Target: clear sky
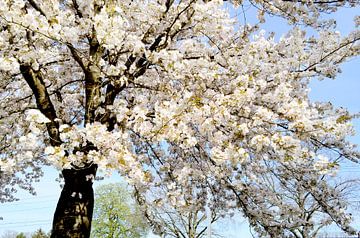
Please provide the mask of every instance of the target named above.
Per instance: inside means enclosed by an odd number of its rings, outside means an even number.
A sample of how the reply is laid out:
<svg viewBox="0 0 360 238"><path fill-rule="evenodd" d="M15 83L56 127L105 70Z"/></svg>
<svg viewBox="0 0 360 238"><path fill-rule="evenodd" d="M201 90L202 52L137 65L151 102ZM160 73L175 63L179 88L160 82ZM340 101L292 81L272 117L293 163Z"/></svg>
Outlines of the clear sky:
<svg viewBox="0 0 360 238"><path fill-rule="evenodd" d="M51 229L52 218L60 192L59 184L55 180L57 173L54 169L46 168L44 178L36 185L37 191L37 196L32 196L25 192L20 191L19 194L20 201L10 203L0 204L0 217L4 217L0 222L0 237L7 231L28 232L32 232L40 228L46 231ZM329 101L338 106L346 107L352 112L360 112L360 57L347 63L342 67L343 71L336 80L312 81L310 97L315 101ZM232 219L223 221L215 228L220 232L226 234L226 238L246 238L250 237L246 222L240 217L236 217ZM348 9L341 12L337 13L338 24L340 33L347 33L353 24L351 23L355 10ZM349 177L360 178L360 166L353 164L348 164L341 171L341 175ZM276 31L279 35L286 30L286 27L282 27L277 19L272 19L270 23L265 26L270 30ZM96 183L95 187L103 183L118 181L120 177L116 175L112 177ZM360 214L354 208L355 221L354 225L360 229ZM360 134L360 120L356 120L354 123L357 133ZM351 138L352 142L360 145L360 135ZM336 231L333 227L329 231ZM251 17L247 16L248 20Z"/></svg>

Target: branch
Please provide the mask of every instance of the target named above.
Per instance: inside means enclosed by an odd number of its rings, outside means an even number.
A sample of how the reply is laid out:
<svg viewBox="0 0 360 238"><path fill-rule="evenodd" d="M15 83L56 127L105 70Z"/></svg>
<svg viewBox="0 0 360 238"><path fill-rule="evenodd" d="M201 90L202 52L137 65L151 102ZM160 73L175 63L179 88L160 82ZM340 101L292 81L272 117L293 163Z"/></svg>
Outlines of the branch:
<svg viewBox="0 0 360 238"><path fill-rule="evenodd" d="M90 39L89 37L89 42L90 48L89 46L90 59L94 59L94 62L90 62L86 64L79 54L76 48L72 45L68 43L67 45L74 59L80 66L85 76L85 125L95 121L95 110L99 107L100 103L99 104L101 94L100 89L101 85L100 80L100 71L97 64L100 58L102 52L102 48L96 38L96 33L93 28L93 33Z"/></svg>
<svg viewBox="0 0 360 238"><path fill-rule="evenodd" d="M116 118L115 116L111 116L111 112L107 107L108 105L112 105L113 104L116 97L120 92L126 88L125 84L119 86L115 86L110 83L110 84L107 85L105 97L105 101L99 105L102 107L106 110L105 113L96 117L96 120L99 120L102 124L107 123L108 130L111 131L114 129L116 122Z"/></svg>
<svg viewBox="0 0 360 238"><path fill-rule="evenodd" d="M50 144L54 146L60 146L61 142L59 131L59 124L54 120L57 118L55 109L52 103L41 74L40 71L34 71L29 65L20 64L20 70L25 80L33 92L34 96L35 96L36 102L38 108L51 122L46 124L47 129L50 139Z"/></svg>
<svg viewBox="0 0 360 238"><path fill-rule="evenodd" d="M82 59L78 53L77 49L72 45L69 43L67 44L66 44L70 51L74 59L79 65L84 72L86 69L85 63L84 63Z"/></svg>
<svg viewBox="0 0 360 238"><path fill-rule="evenodd" d="M80 17L78 18L82 18L83 17L82 13L79 8L79 6L76 0L72 0L73 5L77 15Z"/></svg>
<svg viewBox="0 0 360 238"><path fill-rule="evenodd" d="M29 4L42 15L46 18L47 17L45 13L40 7L34 0L28 0Z"/></svg>
<svg viewBox="0 0 360 238"><path fill-rule="evenodd" d="M360 40L360 38L354 38L356 39L352 39L352 40L340 45L339 47L333 50L321 58L319 61L312 64L305 68L306 69L295 71L296 72L304 72L310 70L317 65L321 63L326 59L337 52L338 51L347 46L351 44L354 44L355 42Z"/></svg>

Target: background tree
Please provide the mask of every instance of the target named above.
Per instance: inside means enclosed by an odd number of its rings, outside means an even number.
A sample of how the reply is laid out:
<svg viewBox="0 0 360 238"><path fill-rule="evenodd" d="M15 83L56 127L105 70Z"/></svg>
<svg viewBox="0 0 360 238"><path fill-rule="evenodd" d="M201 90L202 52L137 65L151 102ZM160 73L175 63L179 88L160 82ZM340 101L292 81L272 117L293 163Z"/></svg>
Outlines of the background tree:
<svg viewBox="0 0 360 238"><path fill-rule="evenodd" d="M4 233L1 237L2 238L16 238L19 233L14 231L8 231Z"/></svg>
<svg viewBox="0 0 360 238"><path fill-rule="evenodd" d="M37 231L32 234L31 238L50 238L50 235L46 234L42 229L38 229Z"/></svg>
<svg viewBox="0 0 360 238"><path fill-rule="evenodd" d="M250 26L231 16L232 6L225 8L222 0L145 1L9 0L0 0L0 141L0 197L2 201L12 201L17 186L33 192L31 184L41 176L43 165L53 165L63 172L65 183L54 216L52 237L89 237L93 207L92 181L98 168L106 172L117 170L145 199L151 188L165 186L167 199L179 198L179 203L187 202L186 196L193 197L202 205L213 207L218 206L223 211L239 210L261 237L284 237L293 226L282 215L291 216L290 205L277 190L268 189L261 181L265 173L283 177L282 181L289 184L297 182L344 231L351 232L350 219L342 203L335 206L322 195L333 190L331 184L323 183L320 190L317 178L324 172L334 169L333 158L343 158L358 162L359 154L346 138L354 132L350 123L353 116L344 109L338 109L328 104L310 102L308 95L309 82L314 79L335 78L340 70L340 64L359 54L359 16L355 20L354 30L344 37L334 30L334 22L323 15L345 7L357 7L359 1L248 1L257 8L258 22ZM294 27L278 40L260 29L268 14L284 17ZM311 27L314 35L306 35L305 27ZM191 180L202 185L193 190ZM156 200L146 200L148 208ZM248 2L234 1L235 6ZM187 206L177 206L185 211Z"/></svg>
<svg viewBox="0 0 360 238"><path fill-rule="evenodd" d="M49 238L50 236L50 234L46 234L42 229L38 229L37 231L31 234L27 233L22 233L24 232L19 233L14 231L9 231L2 235L1 238L24 238L28 237L35 238Z"/></svg>
<svg viewBox="0 0 360 238"><path fill-rule="evenodd" d="M341 180L332 174L323 173L315 176L310 162L307 166L302 166L296 165L296 168L288 168L284 170L281 165L272 165L268 164L267 172L264 172L256 184L252 183L251 189L256 189L264 191L268 196L257 203L267 207L269 211L276 210L276 214L266 214L266 216L275 216L273 219L287 228L283 229L282 233L282 237L308 238L315 237L325 228L331 224L335 218L332 214L339 210L348 208L350 204L348 200L356 196L359 180ZM264 229L268 229L261 220L255 231L262 234ZM304 187L299 180L307 180L308 185ZM326 166L328 165L319 163L317 166ZM309 189L310 185L315 188ZM316 198L321 196L321 200ZM284 175L282 171L286 171ZM334 162L333 166L336 166Z"/></svg>
<svg viewBox="0 0 360 238"><path fill-rule="evenodd" d="M193 176L184 173L180 176L187 176L188 178L187 182L192 183L185 187L189 190L183 191L181 193L176 192L176 189L182 185L174 182L169 186L160 186L160 185L148 188L148 193L140 195L136 189L135 196L154 232L162 237L189 238L195 238L206 237L209 226L217 221L220 217L222 210L220 204L212 203L212 207L207 207L206 200L202 197L208 195L202 192L201 187L206 187L198 181L193 180ZM211 214L205 210L207 209L211 209ZM213 237L217 237L214 231L212 233ZM170 196L167 195L174 192L177 193Z"/></svg>
<svg viewBox="0 0 360 238"><path fill-rule="evenodd" d="M95 191L95 197L94 218L91 236L95 238L99 237L118 238L137 238L144 237L148 232L148 225L144 217L135 201L132 197L127 185L118 183L108 184L99 186Z"/></svg>

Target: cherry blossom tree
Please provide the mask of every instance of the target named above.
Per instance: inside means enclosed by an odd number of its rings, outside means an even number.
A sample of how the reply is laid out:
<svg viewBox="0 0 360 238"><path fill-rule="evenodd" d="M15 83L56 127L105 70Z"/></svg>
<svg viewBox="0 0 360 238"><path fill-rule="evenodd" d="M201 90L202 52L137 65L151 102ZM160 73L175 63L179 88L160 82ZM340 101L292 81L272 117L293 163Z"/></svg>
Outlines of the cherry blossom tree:
<svg viewBox="0 0 360 238"><path fill-rule="evenodd" d="M350 218L343 203L335 206L322 194L333 194L331 184L316 182L323 173L332 173L337 166L334 160L345 159L358 161L359 155L355 147L345 139L354 132L351 123L352 116L343 108L333 108L330 104L310 102L308 95L309 81L326 77L336 78L342 63L359 54L359 16L355 19L354 30L347 35L342 35L333 28L335 22L322 16L344 7L356 7L360 1L279 1L253 0L246 2L257 8L258 22L252 25L243 23L230 13L241 10L242 1L232 1L227 9L221 0L206 1L194 0L105 1L101 0L0 0L0 184L0 201L13 201L16 186L34 192L31 184L41 178L43 166L51 165L62 171L65 182L54 216L52 237L89 237L93 207L92 183L98 169L106 173L117 170L144 197L153 186L166 186L166 200L175 197L180 204L191 207L188 192L202 205L219 207L226 212L237 208L261 237L284 237L293 226L290 219L282 219L293 215L290 205L277 190L268 189L261 181L266 174L271 174L286 184L296 183L298 187L306 191L325 213L344 230L350 232ZM294 27L278 40L260 29L268 14L284 17ZM304 26L312 28L315 35L307 35ZM298 224L305 224L304 220L299 217Z"/></svg>

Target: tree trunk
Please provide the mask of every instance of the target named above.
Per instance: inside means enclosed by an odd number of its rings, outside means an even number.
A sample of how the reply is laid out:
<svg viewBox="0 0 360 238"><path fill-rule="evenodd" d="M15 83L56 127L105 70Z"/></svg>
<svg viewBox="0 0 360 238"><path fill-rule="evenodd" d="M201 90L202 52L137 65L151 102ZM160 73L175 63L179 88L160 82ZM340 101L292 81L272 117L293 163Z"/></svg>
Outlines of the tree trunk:
<svg viewBox="0 0 360 238"><path fill-rule="evenodd" d="M79 169L64 169L62 172L65 180L65 184L61 193L54 216L51 238L89 238L90 236L91 225L94 202L94 195L92 186L93 180L96 175L97 165L93 164L91 166Z"/></svg>

